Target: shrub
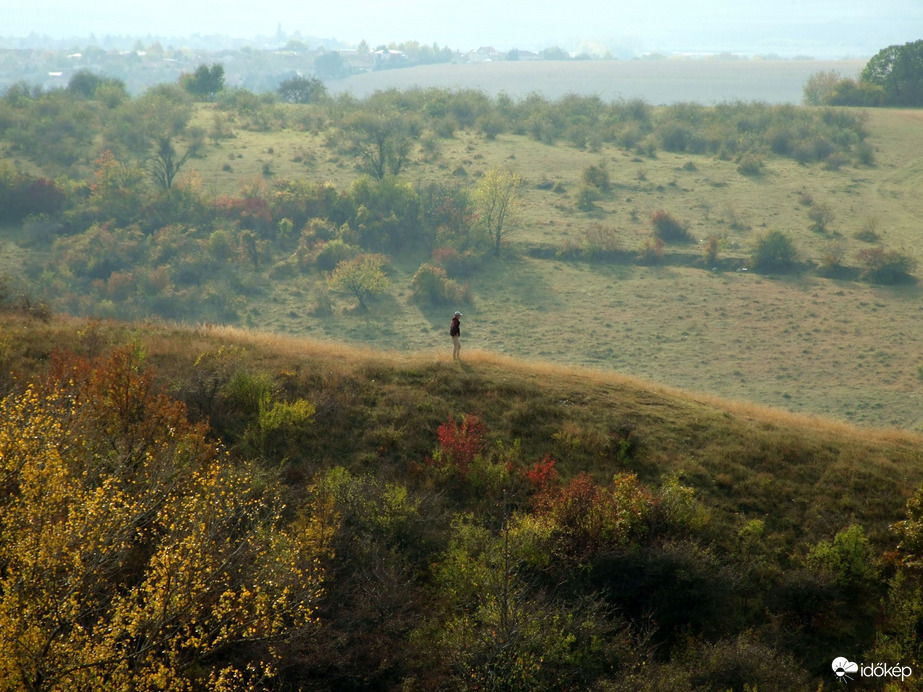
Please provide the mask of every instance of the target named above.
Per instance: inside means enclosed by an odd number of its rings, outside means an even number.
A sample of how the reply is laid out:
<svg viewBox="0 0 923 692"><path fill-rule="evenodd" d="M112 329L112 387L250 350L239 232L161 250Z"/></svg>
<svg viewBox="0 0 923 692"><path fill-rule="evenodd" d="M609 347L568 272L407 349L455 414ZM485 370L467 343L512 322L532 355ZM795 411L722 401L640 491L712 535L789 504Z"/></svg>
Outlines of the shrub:
<svg viewBox="0 0 923 692"><path fill-rule="evenodd" d="M654 228L653 233L654 237L665 242L690 242L692 238L688 231L687 225L678 221L671 215L663 210L659 210L652 216L652 223Z"/></svg>
<svg viewBox="0 0 923 692"><path fill-rule="evenodd" d="M208 680L242 678L245 666L257 677L271 670L271 656L265 649L248 647L237 671L226 654L261 641L279 641L309 626L320 594L324 534L307 513L298 526L285 519L283 496L273 481L229 460L203 425L189 422L184 405L159 392L152 373L141 367L140 355L134 347L122 347L94 363L72 356L54 355L47 380L0 401L0 467L6 500L0 504L0 561L4 566L0 596L0 670L6 689L196 689Z"/></svg>
<svg viewBox="0 0 923 692"><path fill-rule="evenodd" d="M825 276L834 277L844 273L843 261L846 254L846 245L842 242L838 241L830 244L823 251L821 257L821 269L820 273Z"/></svg>
<svg viewBox="0 0 923 692"><path fill-rule="evenodd" d="M764 168L764 163L762 157L753 153L747 153L742 156L738 162L737 171L741 174L747 176L757 176L762 175Z"/></svg>
<svg viewBox="0 0 923 692"><path fill-rule="evenodd" d="M611 188L610 175L604 163L599 165L591 165L583 171L583 180L586 185L593 187L603 192L607 191Z"/></svg>
<svg viewBox="0 0 923 692"><path fill-rule="evenodd" d="M564 487L549 487L535 498L536 512L553 526L551 537L553 554L576 563L584 562L605 549L625 545L640 537L646 531L649 514L654 505L652 496L642 487L634 474L617 474L609 486L600 486L594 483L587 473L581 472Z"/></svg>
<svg viewBox="0 0 923 692"><path fill-rule="evenodd" d="M807 564L812 570L830 573L837 584L847 588L861 586L875 580L877 576L877 567L872 548L862 526L854 525L838 533L832 541L821 541L811 549L806 559Z"/></svg>
<svg viewBox="0 0 923 692"><path fill-rule="evenodd" d="M834 214L830 206L824 203L814 203L808 212L808 216L812 222L810 229L815 232L825 233L834 217Z"/></svg>
<svg viewBox="0 0 923 692"><path fill-rule="evenodd" d="M600 224L592 224L585 232L584 255L587 260L594 261L605 261L617 259L623 254L621 243L614 229Z"/></svg>
<svg viewBox="0 0 923 692"><path fill-rule="evenodd" d="M840 151L836 151L827 156L824 160L824 164L823 165L826 170L834 171L838 170L843 166L848 164L850 160L849 156L844 152Z"/></svg>
<svg viewBox="0 0 923 692"><path fill-rule="evenodd" d="M858 240L869 243L876 243L880 241L880 237L878 232L879 222L877 218L873 217L868 217L863 223L862 229L854 234L854 237Z"/></svg>
<svg viewBox="0 0 923 692"><path fill-rule="evenodd" d="M701 252L702 259L706 266L711 267L715 266L718 260L718 255L724 244L724 239L720 236L716 234L711 234L704 241Z"/></svg>
<svg viewBox="0 0 923 692"><path fill-rule="evenodd" d="M875 165L875 150L873 146L867 142L862 141L857 145L856 150L857 162L862 165L870 167Z"/></svg>
<svg viewBox="0 0 923 692"><path fill-rule="evenodd" d="M657 133L661 145L664 150L672 152L684 152L692 140L694 134L693 129L683 123L675 121L671 121L664 124L658 128Z"/></svg>
<svg viewBox="0 0 923 692"><path fill-rule="evenodd" d="M468 299L468 289L466 285L461 285L446 276L445 270L424 262L414 275L411 281L411 291L414 299L437 305L464 302Z"/></svg>
<svg viewBox="0 0 923 692"><path fill-rule="evenodd" d="M303 435L306 428L312 423L316 408L308 400L300 399L293 402L271 402L269 397L264 397L260 402L257 427L257 431L251 433L258 443L258 447L264 455L284 449L287 445L296 444Z"/></svg>
<svg viewBox="0 0 923 692"><path fill-rule="evenodd" d="M362 254L351 259L340 262L327 278L327 287L353 295L357 299L359 310L366 310L365 301L368 297L386 292L390 287L390 282L384 272L387 258L377 254Z"/></svg>
<svg viewBox="0 0 923 692"><path fill-rule="evenodd" d="M642 264L656 264L663 260L665 244L660 238L646 238L638 254L638 262Z"/></svg>
<svg viewBox="0 0 923 692"><path fill-rule="evenodd" d="M481 261L481 256L473 250L459 251L451 247L440 247L433 251L432 256L433 264L444 269L447 276L452 277L468 276L476 269Z"/></svg>
<svg viewBox="0 0 923 692"><path fill-rule="evenodd" d="M860 278L873 283L891 285L905 282L911 279L911 273L916 267L916 260L902 253L895 251L886 251L882 246L871 248L866 248L857 253L857 259L860 265Z"/></svg>
<svg viewBox="0 0 923 692"><path fill-rule="evenodd" d="M589 185L584 185L578 190L576 202L577 207L580 211L589 212L596 209L596 203L600 198L600 193L598 189Z"/></svg>
<svg viewBox="0 0 923 692"><path fill-rule="evenodd" d="M478 414L467 414L462 417L461 423L457 423L451 418L439 426L437 433L439 447L431 460L434 465L452 467L462 476L467 476L471 466L477 456L485 452L487 448L486 427Z"/></svg>
<svg viewBox="0 0 923 692"><path fill-rule="evenodd" d="M751 263L754 270L760 272L783 272L792 271L798 263L798 254L793 242L789 236L780 231L770 231L758 238L751 256Z"/></svg>
<svg viewBox="0 0 923 692"><path fill-rule="evenodd" d="M361 251L359 247L351 245L340 239L334 239L323 244L320 248L315 257L315 261L319 269L327 271L333 270L338 265L342 262L353 259L359 255Z"/></svg>

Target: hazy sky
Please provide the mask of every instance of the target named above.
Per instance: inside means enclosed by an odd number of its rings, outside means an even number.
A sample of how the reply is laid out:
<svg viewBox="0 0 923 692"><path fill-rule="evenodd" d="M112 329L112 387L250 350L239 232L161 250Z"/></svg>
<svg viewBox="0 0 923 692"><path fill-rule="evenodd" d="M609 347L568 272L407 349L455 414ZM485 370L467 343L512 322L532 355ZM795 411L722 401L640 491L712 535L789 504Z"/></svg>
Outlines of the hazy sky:
<svg viewBox="0 0 923 692"><path fill-rule="evenodd" d="M27 0L0 0L0 36L24 37L34 32L56 38L116 35L179 37L197 33L245 38L275 34L279 25L286 34L331 38L352 44L363 38L371 45L412 40L462 50L490 45L500 49L539 49L557 44L568 49L587 43L631 45L640 52L696 50L815 55L819 57L845 57L923 38L923 0L639 0L324 0Z"/></svg>

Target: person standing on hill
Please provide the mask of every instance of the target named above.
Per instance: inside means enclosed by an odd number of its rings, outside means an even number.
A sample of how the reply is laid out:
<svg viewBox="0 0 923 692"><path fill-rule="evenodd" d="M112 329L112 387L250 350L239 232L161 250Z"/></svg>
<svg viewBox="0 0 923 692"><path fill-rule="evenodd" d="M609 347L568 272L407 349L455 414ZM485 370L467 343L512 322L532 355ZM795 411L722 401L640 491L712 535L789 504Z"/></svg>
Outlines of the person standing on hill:
<svg viewBox="0 0 923 692"><path fill-rule="evenodd" d="M462 315L460 312L456 311L451 321L450 329L449 333L453 342L453 360L460 360L460 318Z"/></svg>

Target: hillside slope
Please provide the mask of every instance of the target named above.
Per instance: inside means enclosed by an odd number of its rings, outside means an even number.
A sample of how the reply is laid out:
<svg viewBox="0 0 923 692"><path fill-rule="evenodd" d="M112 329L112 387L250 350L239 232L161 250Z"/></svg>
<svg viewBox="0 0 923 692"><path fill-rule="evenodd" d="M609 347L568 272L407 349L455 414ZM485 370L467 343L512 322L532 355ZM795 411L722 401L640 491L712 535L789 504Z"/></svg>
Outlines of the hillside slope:
<svg viewBox="0 0 923 692"><path fill-rule="evenodd" d="M422 463L436 445L435 431L441 422L475 412L484 420L491 437L509 444L520 439L525 457L554 456L565 474L587 471L602 479L628 469L652 485L672 476L691 486L728 519L736 515L763 518L773 529L799 542L820 540L856 520L871 528L877 538L884 539L887 524L900 518L908 495L923 481L923 437L901 430L856 427L829 419L794 414L762 406L674 389L616 373L514 359L485 352L465 353L463 363L454 365L444 352L396 353L217 326L184 327L155 323L128 324L55 318L48 322L4 316L3 366L18 382L40 372L53 349L72 349L94 357L110 346L137 341L166 390L189 405L192 414L213 415L212 427L233 446L242 432L218 410L209 410L204 400L210 382L243 371L271 378L273 390L289 399L305 398L317 406L316 420L295 461L311 469L336 464L401 476L412 462ZM623 442L631 453L618 453Z"/></svg>
<svg viewBox="0 0 923 692"><path fill-rule="evenodd" d="M703 690L708 689L812 690L828 678L834 657L916 664L920 649L912 635L921 619L911 543L901 546L889 526L907 517L908 500L923 481L923 439L905 431L863 428L663 387L619 374L516 360L483 352L463 352L464 362L454 364L443 352L391 353L224 327L90 321L0 312L0 392L14 400L28 382L41 378L58 350L103 362L112 348L130 343L159 387L184 403L190 420L206 422L240 468L259 468L263 482L279 477L293 527L326 526L324 580L311 629L288 632L279 642L278 684L299 689L432 689L502 680L505 689ZM225 657L239 663L260 655L261 648L236 646Z"/></svg>

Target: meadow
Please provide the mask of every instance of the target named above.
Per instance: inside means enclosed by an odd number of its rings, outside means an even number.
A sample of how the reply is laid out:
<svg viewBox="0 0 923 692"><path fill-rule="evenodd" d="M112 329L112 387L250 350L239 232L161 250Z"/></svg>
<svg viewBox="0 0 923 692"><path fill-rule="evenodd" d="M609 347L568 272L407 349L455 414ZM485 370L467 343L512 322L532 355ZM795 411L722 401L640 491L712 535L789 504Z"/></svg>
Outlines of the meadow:
<svg viewBox="0 0 923 692"><path fill-rule="evenodd" d="M919 111L888 109L838 111L861 124L863 154L812 161L774 153L764 143L744 169L743 152L653 145L654 134L629 145L591 134L547 136L509 128L488 132L471 109L531 108L587 108L593 97L490 99L481 91L462 91L454 98L473 121L438 136L426 129L404 164L398 179L419 195L432 186L473 192L487 170L508 170L523 177L519 206L499 258L487 254L461 280L468 290L464 303L434 305L416 300L410 281L422 263L431 262L432 243L415 243L389 255L390 290L359 311L351 297L330 291L322 268L296 268L294 246L259 240L267 254L259 268L250 267L233 247L214 255L207 225L188 231L187 251L212 254L193 267L196 278L181 294L194 311L165 311L169 319L221 322L260 330L401 351L448 354L447 322L455 308L464 311L462 348L644 377L655 383L873 426L919 429L923 363L916 348L922 294L913 274L887 285L859 279L862 254L879 249L900 254L912 265L923 258L918 240L923 204L918 193L923 172L918 156L923 116ZM207 204L270 197L285 181L329 185L347 195L362 174L338 127L361 102L345 95L323 106L297 106L232 95L237 101L195 104L190 127L213 133L185 165L179 183ZM93 240L54 239L40 223L4 229L0 271L59 311L139 320L160 314L141 298L143 268L116 256L80 287L71 279L93 261ZM836 111L737 102L714 105L679 104L652 109L655 121L685 118L703 143L717 137L710 113L738 123L729 137L744 140L774 108L789 108L787 117L837 121ZM771 231L790 236L798 256L798 271L755 273L751 265L755 242ZM660 212L678 220L692 242L669 243L654 261L638 260L652 237L652 218ZM369 108L423 98L426 111L451 95L444 90L381 91ZM11 149L7 161L30 174L42 174L42 166ZM607 182L586 199L588 171L603 171ZM763 64L713 61L723 69L760 68ZM169 276L150 280L169 289ZM125 286L108 284L111 271ZM162 266L178 272L178 259Z"/></svg>
<svg viewBox="0 0 923 692"><path fill-rule="evenodd" d="M465 309L465 347L526 358L612 370L695 391L711 393L874 426L920 427L921 359L915 346L920 334L921 293L917 284L882 286L809 274L766 276L746 272L754 238L770 229L792 234L803 261L817 263L832 246L840 247L848 265L862 249L880 244L923 260L918 238L923 202L917 194L923 174L916 152L923 116L917 111L881 110L868 112L868 140L875 149L874 166L849 165L834 171L777 157L768 158L762 176L743 176L732 159L664 152L648 158L605 145L593 152L561 144L551 147L522 136L504 134L490 141L475 133L460 132L442 144L436 161L416 160L404 176L416 186L452 178L472 181L494 165L509 168L524 176L523 206L507 253L467 280L475 296ZM298 277L272 285L269 299L245 308L245 324L261 329L334 340L369 343L386 350L445 351L449 309L420 306L409 299L409 278L424 257L411 255L393 263L395 291L364 314L334 297L335 315L322 317L312 311L318 288L317 277ZM345 187L353 177L352 161L326 152L319 134L242 132L193 165L216 193L233 190L240 180L256 177L267 163L277 178L304 175ZM714 234L721 237L720 267L703 266L700 242L672 247L661 266L561 260L568 247L581 247L594 227L611 228L625 252L635 251L651 233L651 215L662 208L685 222L697 242ZM589 212L578 209L574 198L585 168L604 165L611 178L611 189ZM810 208L820 202L832 209L833 219L822 233L811 229ZM856 238L872 228L872 243ZM232 161L233 172L219 170L225 161Z"/></svg>
<svg viewBox="0 0 923 692"><path fill-rule="evenodd" d="M843 77L855 78L867 62L861 59L813 60L744 59L717 56L622 60L564 61L492 61L473 63L416 66L411 68L367 72L329 82L330 93L347 93L362 99L379 90L435 87L480 90L494 97L503 94L520 99L537 92L553 100L571 94L595 95L606 101L639 98L656 106L686 101L709 105L731 101L761 101L774 104L801 104L803 85L813 73L833 70Z"/></svg>

